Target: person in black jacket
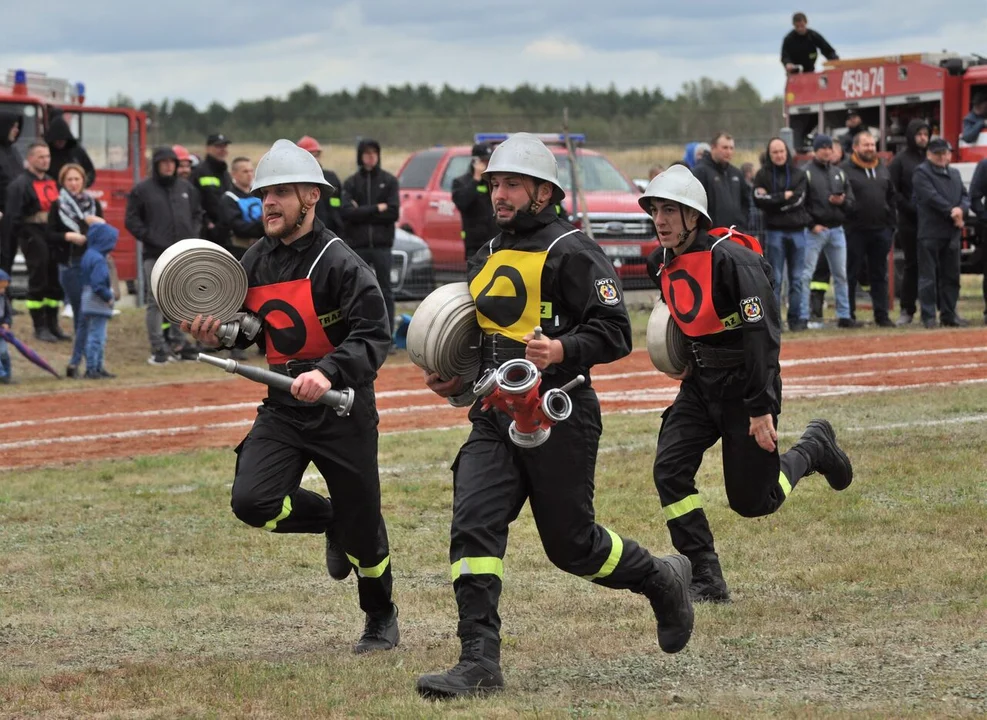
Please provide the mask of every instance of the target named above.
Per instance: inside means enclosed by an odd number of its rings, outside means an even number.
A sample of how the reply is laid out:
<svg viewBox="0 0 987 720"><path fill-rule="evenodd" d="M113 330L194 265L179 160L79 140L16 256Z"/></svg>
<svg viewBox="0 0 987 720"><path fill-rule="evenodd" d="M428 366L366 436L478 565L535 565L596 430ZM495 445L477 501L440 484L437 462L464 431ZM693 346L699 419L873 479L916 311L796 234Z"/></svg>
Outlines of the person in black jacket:
<svg viewBox="0 0 987 720"><path fill-rule="evenodd" d="M848 158L853 151L854 143L857 136L863 132L869 132L868 127L863 123L862 118L858 110L854 109L850 109L847 114L846 123L847 132L842 135L840 139L841 148L844 156Z"/></svg>
<svg viewBox="0 0 987 720"><path fill-rule="evenodd" d="M850 486L853 477L851 461L837 444L834 430L827 420L813 419L792 449L779 454L777 424L782 402L780 368L780 314L771 284L771 266L742 239L729 235L714 240L707 232L712 224L706 209L706 196L701 186L687 173L671 168L651 182L639 202L653 217L660 245L647 259L648 272L675 322L690 342L694 361L672 379L682 381L677 397L662 415L654 467L654 479L673 546L690 559L693 571L692 594L696 601L727 602L729 595L695 478L706 450L721 439L724 482L730 507L743 517L760 517L778 510L801 478L819 471L836 491Z"/></svg>
<svg viewBox="0 0 987 720"><path fill-rule="evenodd" d="M0 222L0 236L12 239L15 247L19 246L24 256L28 275L28 286L26 304L32 319L36 339L45 342L55 342L69 337L60 330L58 318L59 304L64 295L59 279L58 261L50 251L47 236L48 213L58 197L57 183L47 173L50 163L50 151L45 143L36 141L28 146L26 161L27 168L7 186L5 212Z"/></svg>
<svg viewBox="0 0 987 720"><path fill-rule="evenodd" d="M806 184L805 173L795 166L788 146L780 137L769 140L766 153L767 160L754 177L754 202L764 213L765 237L765 254L772 268L775 304L781 310L781 290L787 264L788 294L787 320L790 331L806 330L807 322L801 319L802 295L808 289L803 287L803 272L805 263L806 233L809 217L805 207Z"/></svg>
<svg viewBox="0 0 987 720"><path fill-rule="evenodd" d="M197 237L202 224L202 213L197 194L190 184L176 175L177 155L171 147L163 147L155 150L152 156L152 176L135 185L128 197L125 218L126 229L142 244L144 273L146 292L146 327L152 353L147 363L154 365L162 365L172 360L171 349L165 338L162 324L164 319L150 288L150 275L156 260L164 250L180 240ZM179 353L183 359L194 360L198 354L195 346L179 333L175 343L180 346ZM173 322L180 319L168 318Z"/></svg>
<svg viewBox="0 0 987 720"><path fill-rule="evenodd" d="M977 219L978 227L977 238L981 244L987 243L987 158L977 162L970 184L969 189L971 208ZM982 287L985 304L984 321L987 325L987 246L981 250L984 266L984 271Z"/></svg>
<svg viewBox="0 0 987 720"><path fill-rule="evenodd" d="M895 244L903 250L904 258L903 278L900 290L900 314L896 324L906 325L912 322L916 309L918 278L917 251L917 215L913 200L913 188L912 181L915 169L925 160L925 154L930 136L930 127L923 119L913 119L908 124L906 130L906 147L897 154L889 165L889 173L895 189L895 197L897 212L897 228Z"/></svg>
<svg viewBox="0 0 987 720"><path fill-rule="evenodd" d="M482 245L498 233L489 192L489 187L483 176L493 148L487 143L478 143L473 146L471 153L471 162L469 171L453 180L451 192L452 199L460 213L462 224L462 237L464 244L465 257L467 261L477 252Z"/></svg>
<svg viewBox="0 0 987 720"><path fill-rule="evenodd" d="M876 142L868 130L855 135L852 153L843 166L855 200L847 213L846 228L848 297L851 317L855 320L856 289L862 263L866 262L875 323L882 327L895 327L889 317L888 278L888 255L892 246L892 234L895 223L894 188L889 171L877 155Z"/></svg>
<svg viewBox="0 0 987 720"><path fill-rule="evenodd" d="M323 169L323 176L331 188L327 187L320 198L315 210L317 218L323 222L329 230L338 235L342 236L346 230L340 213L342 184L337 174L333 170ZM323 151L322 147L316 139L306 135L299 139L297 145L311 153L320 163Z"/></svg>
<svg viewBox="0 0 987 720"><path fill-rule="evenodd" d="M50 149L51 157L50 175L57 178L63 166L70 163L82 166L86 173L86 188L91 187L95 180L96 173L93 163L85 149L72 134L68 124L61 110L55 109L52 113L52 117L44 137Z"/></svg>
<svg viewBox="0 0 987 720"><path fill-rule="evenodd" d="M785 36L781 51L781 62L788 73L803 72L814 72L818 49L829 60L835 60L839 59L838 55L821 34L813 30L808 29L806 14L797 11L792 18L794 29Z"/></svg>
<svg viewBox="0 0 987 720"><path fill-rule="evenodd" d="M8 185L23 172L23 160L14 144L19 136L23 121L23 117L18 114L4 110L0 110L0 220L5 212L6 194ZM0 269L10 274L16 252L15 238L2 235L2 224L0 224Z"/></svg>
<svg viewBox="0 0 987 720"><path fill-rule="evenodd" d="M952 149L946 140L937 137L929 142L926 161L919 165L913 176L913 189L918 221L918 293L923 324L927 328L936 328L936 310L938 306L940 323L947 327L966 326L968 322L956 314L960 283L961 239L965 219L970 207L969 196L958 170L949 167Z"/></svg>
<svg viewBox="0 0 987 720"><path fill-rule="evenodd" d="M231 502L233 513L245 524L277 533L325 534L330 569L338 560L332 539L341 543L346 576L355 567L360 606L366 614L365 630L353 650L358 653L392 649L399 643L398 612L392 601L392 575L386 528L382 514L377 459L378 433L373 381L386 358L391 339L382 294L370 270L346 244L319 221L312 210L327 184L317 161L307 152L287 140L278 140L259 162L252 189L262 199L265 237L248 249L241 260L249 281L245 309L263 321L263 332L257 338L272 371L295 378L289 392L271 387L249 433L236 449L237 459ZM218 319L199 317L182 320L182 328L210 347L218 347ZM329 388L354 390L355 398L350 415L340 418L331 407L315 403ZM313 462L326 481L331 499L301 487L302 475ZM235 344L244 349L253 342L241 336ZM295 324L286 328L285 317Z"/></svg>
<svg viewBox="0 0 987 720"><path fill-rule="evenodd" d="M556 213L553 207L566 193L559 183L556 157L535 135L515 132L492 153L486 175L501 232L470 259L467 275L481 330L482 369L493 369L512 359L526 358L541 371L541 391L562 386L581 373L588 381L570 392L572 415L554 427L543 445L522 449L510 439L511 417L497 409L483 412L479 401L468 412L473 429L453 464L453 513L450 554L453 585L459 610L460 662L447 672L420 676L416 690L425 697L448 698L475 695L501 689L499 605L509 527L528 499L546 552L556 567L602 586L635 592L648 598L658 623L658 644L667 654L682 650L691 636L694 617L688 590L691 574L687 559L679 555L658 559L636 543L594 522L593 482L601 424L599 401L589 379L592 366L622 358L630 352L631 326L616 273L600 247ZM426 376L426 385L443 398L459 395L478 378L441 378L435 373Z"/></svg>
<svg viewBox="0 0 987 720"><path fill-rule="evenodd" d="M206 142L206 155L198 165L193 168L190 181L198 192L203 214L201 232L198 236L212 241L224 248L230 249L230 228L224 224L224 218L221 206L222 197L233 185L226 160L231 142L223 133L208 135Z"/></svg>
<svg viewBox="0 0 987 720"><path fill-rule="evenodd" d="M390 279L392 259L391 251L395 235L395 224L399 216L400 201L398 180L380 167L381 149L377 141L365 138L357 145L357 162L360 169L343 183L341 215L346 227L345 240L367 264L373 268L383 293L389 319L393 327L394 313L394 302Z"/></svg>
<svg viewBox="0 0 987 720"><path fill-rule="evenodd" d="M703 186L709 199L709 212L714 227L735 227L739 230L743 230L747 227L751 198L750 189L741 171L730 163L733 156L735 147L733 138L728 134L721 132L712 140L710 153L697 163L693 173Z"/></svg>
<svg viewBox="0 0 987 720"><path fill-rule="evenodd" d="M846 269L846 240L843 226L847 212L854 204L853 191L846 179L845 171L830 162L833 149L833 141L829 136L817 133L813 143L814 157L804 168L807 183L806 208L810 216L810 225L807 240L805 264L803 268L803 287L809 288L821 253L826 255L833 283L836 306L837 325L841 328L854 328L860 326L850 315ZM809 293L803 293L801 319L808 323L810 315Z"/></svg>

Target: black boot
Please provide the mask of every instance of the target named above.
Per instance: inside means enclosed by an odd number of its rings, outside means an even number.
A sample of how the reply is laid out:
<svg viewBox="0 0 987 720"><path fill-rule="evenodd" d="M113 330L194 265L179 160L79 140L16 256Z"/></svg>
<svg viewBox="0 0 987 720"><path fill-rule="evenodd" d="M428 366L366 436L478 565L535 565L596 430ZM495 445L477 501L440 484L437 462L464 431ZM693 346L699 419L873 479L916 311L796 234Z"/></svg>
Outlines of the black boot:
<svg viewBox="0 0 987 720"><path fill-rule="evenodd" d="M326 564L329 576L333 579L339 581L346 579L350 573L352 566L347 556L343 550L333 539L330 531L326 531Z"/></svg>
<svg viewBox="0 0 987 720"><path fill-rule="evenodd" d="M34 327L35 338L40 341L54 343L59 340L52 334L47 322L45 308L31 309L30 313Z"/></svg>
<svg viewBox="0 0 987 720"><path fill-rule="evenodd" d="M821 473L833 489L840 491L845 489L852 483L853 475L851 460L837 444L835 432L831 424L826 419L812 419L801 437L792 448L801 453L806 459L808 463L807 475L817 472Z"/></svg>
<svg viewBox="0 0 987 720"><path fill-rule="evenodd" d="M692 566L688 558L683 555L672 555L654 559L655 571L647 580L643 592L650 602L657 621L658 644L665 653L676 653L683 649L690 639L694 623L694 615L690 593L690 587L692 579Z"/></svg>
<svg viewBox="0 0 987 720"><path fill-rule="evenodd" d="M718 557L715 552L708 552L699 554L692 558L692 580L690 586L690 594L693 602L729 603L730 599Z"/></svg>
<svg viewBox="0 0 987 720"><path fill-rule="evenodd" d="M504 681L500 668L500 640L498 635L493 629L470 622L461 622L459 628L462 647L459 663L448 671L437 674L423 675L418 678L416 689L422 697L434 699L447 699L485 694L503 689Z"/></svg>
<svg viewBox="0 0 987 720"><path fill-rule="evenodd" d="M376 615L371 613L367 615L364 632L354 648L354 652L360 654L375 651L394 649L399 643L400 637L398 625L398 609L396 605L392 604L390 612Z"/></svg>
<svg viewBox="0 0 987 720"><path fill-rule="evenodd" d="M810 293L810 320L823 320L823 312L825 295L825 291L819 290L812 290Z"/></svg>
<svg viewBox="0 0 987 720"><path fill-rule="evenodd" d="M60 326L58 315L59 311L58 307L44 307L47 321L47 326L54 337L60 341L71 341L71 336L63 332Z"/></svg>

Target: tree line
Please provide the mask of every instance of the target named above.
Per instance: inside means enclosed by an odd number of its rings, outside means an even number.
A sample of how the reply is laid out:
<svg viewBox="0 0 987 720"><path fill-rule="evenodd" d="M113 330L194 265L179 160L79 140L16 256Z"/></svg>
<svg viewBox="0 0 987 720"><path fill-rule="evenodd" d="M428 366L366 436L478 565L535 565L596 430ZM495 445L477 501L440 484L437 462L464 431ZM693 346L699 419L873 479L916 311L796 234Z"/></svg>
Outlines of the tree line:
<svg viewBox="0 0 987 720"><path fill-rule="evenodd" d="M740 145L757 144L774 134L782 123L781 98L764 99L751 84L742 78L734 87L704 78L685 84L675 97L667 97L658 89L633 89L622 92L616 89L535 87L526 83L510 90L482 87L472 90L409 84L381 89L364 86L353 92L345 90L322 94L311 84L302 85L283 98L267 97L257 100L242 100L230 109L215 101L202 111L183 99L148 101L139 106L150 119L152 142L199 145L207 133L221 131L241 141L267 142L276 137L294 138L306 134L334 143L349 143L360 137L374 137L382 143L406 148L465 142L474 132L527 130L543 132L561 131L563 108L569 108L570 131L587 133L589 144L616 147L706 140L722 129L734 135ZM136 107L132 99L120 94L110 102L115 106Z"/></svg>

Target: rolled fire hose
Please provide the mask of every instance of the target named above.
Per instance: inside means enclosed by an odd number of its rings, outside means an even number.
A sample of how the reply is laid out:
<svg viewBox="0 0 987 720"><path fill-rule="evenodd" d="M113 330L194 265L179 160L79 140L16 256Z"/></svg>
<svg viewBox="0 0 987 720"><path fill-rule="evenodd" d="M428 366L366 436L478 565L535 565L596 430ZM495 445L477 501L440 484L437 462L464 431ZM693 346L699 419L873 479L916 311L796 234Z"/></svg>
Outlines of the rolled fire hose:
<svg viewBox="0 0 987 720"><path fill-rule="evenodd" d="M670 311L665 302L659 298L649 319L647 327L647 346L651 361L658 370L670 374L677 375L682 373L689 364L690 356L686 338L676 322L672 319Z"/></svg>
<svg viewBox="0 0 987 720"><path fill-rule="evenodd" d="M413 315L407 334L407 351L412 362L429 373L435 373L446 380L461 376L471 382L477 375L481 364L480 347L481 332L476 317L475 305L466 282L446 284L435 290L424 299ZM470 405L476 398L471 388L460 395L448 399L455 406Z"/></svg>
<svg viewBox="0 0 987 720"><path fill-rule="evenodd" d="M239 363L231 359L225 359L201 353L197 357L198 361L224 369L228 373L237 374L260 383L288 392L294 382L294 378L261 368ZM316 402L326 405L334 409L339 416L344 417L349 415L353 405L355 393L350 387L342 390L328 389Z"/></svg>
<svg viewBox="0 0 987 720"><path fill-rule="evenodd" d="M214 243L200 239L185 239L176 243L164 251L154 264L150 278L151 291L164 316L172 322L195 319L196 315L212 316L224 323L232 321L243 305L248 289L247 275L240 263L231 253Z"/></svg>

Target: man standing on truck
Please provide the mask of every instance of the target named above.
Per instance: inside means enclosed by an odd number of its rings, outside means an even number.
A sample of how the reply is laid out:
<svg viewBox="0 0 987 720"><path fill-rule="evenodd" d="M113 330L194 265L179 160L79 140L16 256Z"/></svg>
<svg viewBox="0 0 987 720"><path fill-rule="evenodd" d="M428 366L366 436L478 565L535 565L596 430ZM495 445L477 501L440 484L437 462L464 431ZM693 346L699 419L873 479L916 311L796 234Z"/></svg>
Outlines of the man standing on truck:
<svg viewBox="0 0 987 720"><path fill-rule="evenodd" d="M477 143L472 147L470 170L454 180L452 186L452 199L460 213L462 221L462 238L464 242L465 257L467 261L477 252L482 245L491 239L499 232L495 220L487 181L482 177L493 149L486 143Z"/></svg>
<svg viewBox="0 0 987 720"><path fill-rule="evenodd" d="M374 271L384 297L388 317L393 331L394 302L390 279L392 259L391 252L395 236L395 224L398 218L400 205L398 180L380 167L381 148L377 140L363 139L358 143L357 152L358 170L343 183L341 214L346 227L344 239Z"/></svg>
<svg viewBox="0 0 987 720"><path fill-rule="evenodd" d="M781 51L781 62L785 67L787 73L814 72L817 55L817 49L821 51L828 60L835 60L839 59L838 55L821 34L807 28L807 16L801 12L796 12L792 18L794 29L785 36Z"/></svg>
<svg viewBox="0 0 987 720"><path fill-rule="evenodd" d="M896 192L895 196L897 209L897 231L895 244L902 249L904 256L904 267L903 278L900 290L900 314L896 324L902 326L912 322L916 309L918 275L917 254L917 219L916 210L913 200L913 176L916 168L924 161L926 148L930 137L930 126L922 119L913 119L908 123L905 134L906 147L898 153L889 165L890 176Z"/></svg>

